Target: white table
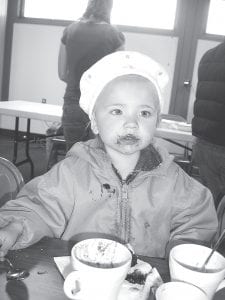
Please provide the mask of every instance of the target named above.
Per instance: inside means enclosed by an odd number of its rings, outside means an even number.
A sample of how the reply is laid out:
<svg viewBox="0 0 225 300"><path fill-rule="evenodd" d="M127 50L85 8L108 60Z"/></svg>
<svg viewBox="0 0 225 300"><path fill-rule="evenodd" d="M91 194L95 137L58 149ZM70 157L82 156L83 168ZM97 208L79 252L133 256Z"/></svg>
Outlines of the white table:
<svg viewBox="0 0 225 300"><path fill-rule="evenodd" d="M189 143L192 144L194 143L196 138L192 135L192 131L191 124L185 123L187 122L182 122L169 119L163 118L157 129L156 133L156 137L158 137L162 138L167 141L185 149L185 150L192 151L192 148L188 147Z"/></svg>
<svg viewBox="0 0 225 300"><path fill-rule="evenodd" d="M48 121L52 122L56 121L60 122L62 114L62 106L58 105L45 104L41 103L25 101L17 100L19 101L0 101L0 114L10 116L15 116L14 146L13 157L13 163L17 166L21 165L25 163L29 163L31 168L31 179L34 175L34 165L29 153L30 129L30 125L31 119ZM26 156L26 159L19 162L17 162L18 143L25 140L26 144L25 152ZM21 139L19 136L19 119L24 118L27 120L26 137Z"/></svg>
<svg viewBox="0 0 225 300"><path fill-rule="evenodd" d="M52 121L52 122L56 121L60 122L61 121L62 111L62 106L58 105L47 104L34 102L17 100L18 101L0 101L0 114L22 118L33 119L37 120Z"/></svg>
<svg viewBox="0 0 225 300"><path fill-rule="evenodd" d="M46 104L34 102L24 101L19 100L15 101L0 101L0 114L4 115L13 116L15 117L14 147L14 151L13 162L18 166L24 163L29 162L31 166L31 177L33 177L33 173L34 166L29 154L30 127L30 123L31 119L48 121L53 122L60 122L62 114L62 106L58 105ZM156 131L156 137L159 137L179 146L187 149L187 146L184 145L183 142L189 142L193 143L195 139L192 135L191 130L186 131L175 129L162 128L158 127ZM20 162L16 162L17 158L17 154L18 144L21 140L19 137L19 118L23 118L27 119L27 123L26 138L25 137L26 145L26 159ZM177 142L180 141L181 143Z"/></svg>
<svg viewBox="0 0 225 300"><path fill-rule="evenodd" d="M195 139L191 132L187 131L183 131L174 129L158 128L157 128L156 132L156 136L164 139L168 139L186 142L194 143Z"/></svg>

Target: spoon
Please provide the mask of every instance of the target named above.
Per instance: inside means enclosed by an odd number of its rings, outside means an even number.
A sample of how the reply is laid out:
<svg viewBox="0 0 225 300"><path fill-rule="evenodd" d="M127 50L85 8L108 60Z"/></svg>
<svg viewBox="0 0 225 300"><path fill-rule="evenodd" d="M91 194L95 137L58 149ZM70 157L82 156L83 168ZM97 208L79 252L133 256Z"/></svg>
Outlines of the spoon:
<svg viewBox="0 0 225 300"><path fill-rule="evenodd" d="M29 276L29 272L27 270L15 268L11 262L8 258L4 257L3 260L4 264L6 262L8 264L9 268L8 273L7 271L6 276L7 280L22 280Z"/></svg>
<svg viewBox="0 0 225 300"><path fill-rule="evenodd" d="M217 241L214 245L210 253L204 262L201 268L201 270L205 270L206 268L206 266L208 263L213 254L217 249L224 237L225 231L225 229L224 229L219 237Z"/></svg>

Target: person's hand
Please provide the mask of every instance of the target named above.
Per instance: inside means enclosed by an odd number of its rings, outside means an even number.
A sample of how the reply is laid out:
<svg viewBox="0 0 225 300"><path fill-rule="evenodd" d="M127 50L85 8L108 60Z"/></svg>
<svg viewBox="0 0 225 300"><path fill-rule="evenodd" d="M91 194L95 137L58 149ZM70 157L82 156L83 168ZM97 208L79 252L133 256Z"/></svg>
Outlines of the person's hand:
<svg viewBox="0 0 225 300"><path fill-rule="evenodd" d="M3 258L16 242L19 236L22 234L23 228L22 224L19 222L12 222L5 226L5 227L0 229L0 259Z"/></svg>

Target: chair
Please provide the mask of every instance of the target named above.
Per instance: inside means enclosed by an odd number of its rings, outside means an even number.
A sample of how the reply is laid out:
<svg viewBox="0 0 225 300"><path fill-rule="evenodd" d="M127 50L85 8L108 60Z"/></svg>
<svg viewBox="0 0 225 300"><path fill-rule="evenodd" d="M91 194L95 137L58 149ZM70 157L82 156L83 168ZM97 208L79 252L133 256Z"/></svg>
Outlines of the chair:
<svg viewBox="0 0 225 300"><path fill-rule="evenodd" d="M58 124L54 124L49 128L48 129L46 133L46 144L47 164L47 170L51 169L51 167L59 161L60 155L62 159L66 154L66 144L65 139L63 135L63 129L61 123L56 123Z"/></svg>
<svg viewBox="0 0 225 300"><path fill-rule="evenodd" d="M24 182L22 174L14 164L8 160L4 158L0 157L0 207L5 204L8 200L14 199L24 184Z"/></svg>
<svg viewBox="0 0 225 300"><path fill-rule="evenodd" d="M47 170L50 170L52 166L58 162L59 160L60 155L62 158L65 157L66 153L66 143L64 137L65 136L58 136L51 139L51 149L48 157L47 164Z"/></svg>

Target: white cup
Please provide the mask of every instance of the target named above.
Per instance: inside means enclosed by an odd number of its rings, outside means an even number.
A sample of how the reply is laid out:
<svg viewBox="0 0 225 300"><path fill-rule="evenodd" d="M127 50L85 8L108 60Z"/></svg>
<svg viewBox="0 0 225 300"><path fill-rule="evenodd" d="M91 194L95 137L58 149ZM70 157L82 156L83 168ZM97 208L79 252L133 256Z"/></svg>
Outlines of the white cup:
<svg viewBox="0 0 225 300"><path fill-rule="evenodd" d="M208 298L205 292L199 288L195 286L185 282L177 282L173 281L175 282L170 282L162 284L156 291L156 300L204 300L208 300Z"/></svg>
<svg viewBox="0 0 225 300"><path fill-rule="evenodd" d="M71 299L88 300L116 300L123 282L131 265L132 254L127 247L117 242L111 240L98 238L94 238L81 241L74 246L71 251L71 262L72 266L75 271L71 272L66 278L64 284L64 291L67 297Z"/></svg>
<svg viewBox="0 0 225 300"><path fill-rule="evenodd" d="M225 276L225 259L222 255L217 252L214 252L206 267L206 269L204 272L201 268L206 259L211 251L211 248L206 247L201 245L191 244L182 244L177 246L176 246L171 250L169 258L169 264L171 280L174 281L182 281L193 284L203 290L207 295L209 300L212 299L220 283Z"/></svg>

